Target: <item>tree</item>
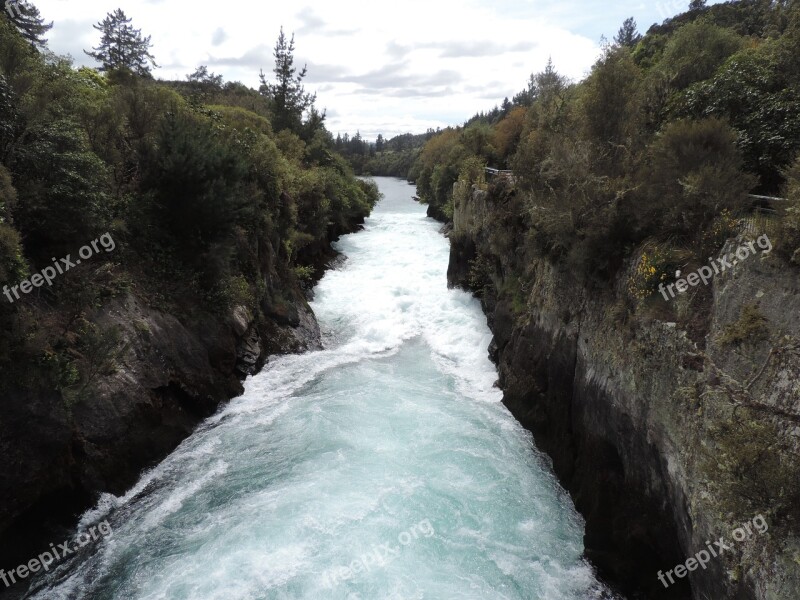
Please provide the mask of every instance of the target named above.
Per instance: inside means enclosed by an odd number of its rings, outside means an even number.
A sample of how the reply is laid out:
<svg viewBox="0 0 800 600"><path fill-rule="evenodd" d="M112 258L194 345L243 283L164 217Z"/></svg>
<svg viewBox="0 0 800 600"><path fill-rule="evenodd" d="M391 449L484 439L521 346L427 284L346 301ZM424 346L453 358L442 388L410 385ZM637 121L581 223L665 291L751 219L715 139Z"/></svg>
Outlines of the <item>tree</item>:
<svg viewBox="0 0 800 600"><path fill-rule="evenodd" d="M213 73L209 73L207 66L201 64L193 73L186 76L188 82L198 84L204 87L210 87L221 88L223 84L223 76Z"/></svg>
<svg viewBox="0 0 800 600"><path fill-rule="evenodd" d="M8 164L9 154L14 147L15 140L21 135L24 128L15 97L14 91L4 75L0 75L0 159L3 163Z"/></svg>
<svg viewBox="0 0 800 600"><path fill-rule="evenodd" d="M552 62L552 59L548 59L548 62L544 71L531 76L532 87L534 99L545 100L552 96L562 94L569 84L568 79L557 72Z"/></svg>
<svg viewBox="0 0 800 600"><path fill-rule="evenodd" d="M691 1L689 5L689 9L690 11L694 11L702 9L706 7L706 0L691 0Z"/></svg>
<svg viewBox="0 0 800 600"><path fill-rule="evenodd" d="M629 17L624 21L622 26L614 39L615 43L620 46L633 47L641 40L642 36L637 31L637 25L633 17Z"/></svg>
<svg viewBox="0 0 800 600"><path fill-rule="evenodd" d="M382 152L384 148L384 144L385 142L384 138L382 134L378 134L375 145L376 152Z"/></svg>
<svg viewBox="0 0 800 600"><path fill-rule="evenodd" d="M591 74L584 85L583 98L583 108L585 112L588 137L602 147L618 147L625 143L627 136L635 126L634 120L636 91L640 77L640 71L631 58L629 53L620 48L610 47L603 56L594 66Z"/></svg>
<svg viewBox="0 0 800 600"><path fill-rule="evenodd" d="M213 73L209 73L207 66L201 65L192 73L186 76L188 87L190 94L190 100L193 104L198 105L209 103L209 98L210 94L221 91L223 87L223 76Z"/></svg>
<svg viewBox="0 0 800 600"><path fill-rule="evenodd" d="M27 254L40 262L70 251L76 239L88 240L108 227L109 221L108 173L104 162L91 150L87 134L74 119L65 118L45 121L31 128L25 144L14 161L13 168L19 195L19 202L14 213L15 225L23 235Z"/></svg>
<svg viewBox="0 0 800 600"><path fill-rule="evenodd" d="M262 69L260 73L261 86L259 90L270 102L273 112L273 126L276 132L287 129L299 134L302 127L304 113L313 107L316 98L316 94L307 93L302 84L307 72L306 65L298 72L294 65L294 34L288 42L281 26L280 33L274 49L275 66L274 71L277 80L274 84L268 83ZM316 113L320 126L324 118L324 114Z"/></svg>
<svg viewBox="0 0 800 600"><path fill-rule="evenodd" d="M723 121L716 118L709 118L698 121L686 120L673 121L667 125L649 148L647 157L638 176L643 199L633 205L641 228L648 234L669 232L678 235L689 235L696 231L708 231L711 223L724 209L735 211L745 205L748 192L755 186L756 178L743 172L743 161L737 146L737 133Z"/></svg>
<svg viewBox="0 0 800 600"><path fill-rule="evenodd" d="M667 43L661 62L662 70L670 76L670 83L674 88L683 89L695 83L712 77L728 58L742 48L745 43L743 38L730 29L717 26L700 20L682 26Z"/></svg>
<svg viewBox="0 0 800 600"><path fill-rule="evenodd" d="M5 14L24 38L36 47L41 48L45 46L47 41L43 36L52 28L53 23L45 23L38 10L34 5L29 2L25 2L18 0L2 0L2 7Z"/></svg>
<svg viewBox="0 0 800 600"><path fill-rule="evenodd" d="M512 155L515 152L523 130L527 111L524 107L514 107L509 112L504 119L497 124L492 135L492 144L495 148L498 156L505 165Z"/></svg>
<svg viewBox="0 0 800 600"><path fill-rule="evenodd" d="M312 105L308 111L308 115L300 130L299 135L303 141L308 142L315 138L318 132L325 132L324 126L324 122L326 115L324 109L321 113Z"/></svg>
<svg viewBox="0 0 800 600"><path fill-rule="evenodd" d="M186 263L206 271L206 253L229 236L236 222L237 214L244 208L242 188L246 173L246 164L238 154L216 136L211 124L193 118L189 115L179 113L170 115L163 121L154 147L145 150L142 158L143 172L141 188L151 202L154 221L158 223L163 242L180 249Z"/></svg>
<svg viewBox="0 0 800 600"><path fill-rule="evenodd" d="M717 116L728 121L738 134L737 144L743 154L747 171L759 174L762 189L770 193L776 193L783 182L781 171L787 167L800 150L800 104L796 90L800 87L800 83L786 77L795 59L782 63L767 45L761 48L748 48L732 56L712 78L691 88L686 96L686 114L698 118L705 116Z"/></svg>
<svg viewBox="0 0 800 600"><path fill-rule="evenodd" d="M92 27L103 33L100 44L93 52L84 52L102 64L100 71L128 70L141 76L150 76L150 65L157 67L154 57L150 54L151 36L142 37L140 29L135 29L130 25L131 21L120 8L112 13L108 13L105 19Z"/></svg>
<svg viewBox="0 0 800 600"><path fill-rule="evenodd" d="M562 92L568 86L568 80L557 72L550 57L544 71L531 75L529 80L527 89L514 96L513 105L530 106L544 94L557 94Z"/></svg>
<svg viewBox="0 0 800 600"><path fill-rule="evenodd" d="M359 130L357 133L350 140L350 145L349 152L354 155L363 154L364 152L364 145L362 137Z"/></svg>

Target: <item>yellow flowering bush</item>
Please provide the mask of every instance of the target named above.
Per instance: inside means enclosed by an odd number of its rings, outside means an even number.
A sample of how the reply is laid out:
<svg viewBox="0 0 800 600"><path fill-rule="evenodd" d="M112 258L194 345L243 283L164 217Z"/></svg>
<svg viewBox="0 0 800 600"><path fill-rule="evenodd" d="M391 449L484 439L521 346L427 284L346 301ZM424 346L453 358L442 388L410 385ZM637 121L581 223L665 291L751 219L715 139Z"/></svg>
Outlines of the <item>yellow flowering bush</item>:
<svg viewBox="0 0 800 600"><path fill-rule="evenodd" d="M735 236L741 222L734 216L728 208L722 210L712 224L711 228L703 234L703 248L713 252L719 250L728 239Z"/></svg>
<svg viewBox="0 0 800 600"><path fill-rule="evenodd" d="M628 280L628 291L636 300L643 300L656 292L659 284L667 280L669 271L669 255L665 250L659 247L654 247L644 250Z"/></svg>

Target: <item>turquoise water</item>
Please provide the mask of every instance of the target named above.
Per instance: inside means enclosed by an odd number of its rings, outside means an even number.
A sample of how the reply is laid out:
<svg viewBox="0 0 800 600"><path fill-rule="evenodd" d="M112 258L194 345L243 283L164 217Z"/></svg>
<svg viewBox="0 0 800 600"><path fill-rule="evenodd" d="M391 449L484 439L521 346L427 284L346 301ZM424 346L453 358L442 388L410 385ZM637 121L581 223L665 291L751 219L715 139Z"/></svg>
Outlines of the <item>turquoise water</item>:
<svg viewBox="0 0 800 600"><path fill-rule="evenodd" d="M106 495L81 521L80 529L107 519L114 531L33 583L29 597L40 599L257 600L265 599L436 600L465 599L583 599L607 597L582 557L583 523L529 437L502 405L494 367L486 357L490 335L478 303L466 293L445 287L449 246L423 208L412 201L413 188L400 180L379 178L383 198L362 232L342 238L337 247L348 259L319 283L312 305L323 328L326 350L274 359L247 383L244 395L230 402L122 497Z"/></svg>

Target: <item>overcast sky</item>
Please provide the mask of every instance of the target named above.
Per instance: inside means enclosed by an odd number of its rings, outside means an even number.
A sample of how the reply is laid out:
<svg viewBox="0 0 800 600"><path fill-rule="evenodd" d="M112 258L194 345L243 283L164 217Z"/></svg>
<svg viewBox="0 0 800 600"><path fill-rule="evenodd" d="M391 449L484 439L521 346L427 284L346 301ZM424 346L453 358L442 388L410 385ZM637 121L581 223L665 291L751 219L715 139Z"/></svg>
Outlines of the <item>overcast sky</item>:
<svg viewBox="0 0 800 600"><path fill-rule="evenodd" d="M459 124L481 109L488 109L523 88L531 72L541 71L550 56L558 71L575 80L583 78L598 55L602 35L612 39L624 19L633 15L643 33L653 23L685 10L689 0L646 2L636 0L488 0L320 1L314 0L213 2L201 0L35 0L44 17L55 22L48 44L55 53L72 55L77 65L97 66L83 51L97 44L100 34L91 27L113 9L122 8L144 34L152 36L153 52L160 67L153 74L160 79L182 79L202 63L228 80L257 87L259 68L271 75L273 47L281 25L295 35L297 63L308 63L307 89L318 93L317 107L327 109L329 130L335 133L359 131L370 140L380 133L388 137L404 132L424 132L427 128Z"/></svg>

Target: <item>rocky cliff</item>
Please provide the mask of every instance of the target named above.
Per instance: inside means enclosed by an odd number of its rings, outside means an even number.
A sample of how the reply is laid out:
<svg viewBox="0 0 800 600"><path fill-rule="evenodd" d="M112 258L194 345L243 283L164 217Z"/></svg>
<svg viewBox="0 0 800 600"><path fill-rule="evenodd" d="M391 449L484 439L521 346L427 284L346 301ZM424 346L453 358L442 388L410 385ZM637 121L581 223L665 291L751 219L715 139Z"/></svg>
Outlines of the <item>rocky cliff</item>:
<svg viewBox="0 0 800 600"><path fill-rule="evenodd" d="M156 308L133 290L91 310L84 318L100 332L116 332L113 342L96 359L96 375L77 397L67 397L55 390L50 393L34 392L35 386L13 388L6 397L0 416L0 453L5 459L0 475L0 566L12 568L37 555L51 543L70 538L76 517L95 502L99 492L123 493L137 480L142 470L159 462L225 401L242 393L243 378L259 370L270 355L320 348L319 325L294 277L278 265L275 250L263 247L260 273L265 291L256 311L237 305L226 315L215 315L187 305L183 310ZM328 239L307 248L309 259L320 268L335 255ZM21 592L0 586L0 594ZM352 222L350 232L361 226ZM347 231L334 231L331 238Z"/></svg>
<svg viewBox="0 0 800 600"><path fill-rule="evenodd" d="M506 405L534 435L537 446L552 458L553 468L586 520L585 551L603 576L632 598L757 599L795 599L800 588L800 546L797 533L798 443L800 439L800 289L797 270L773 252L759 254L719 275L691 301L692 314L675 322L636 306L629 311L625 269L612 283L592 283L528 250L522 197L504 183L485 191L476 189L454 208L448 283L473 289L481 298L494 338L489 350L498 367ZM727 550L705 560L722 537ZM745 240L730 240L723 252L729 253ZM687 310L683 299L675 299L677 313Z"/></svg>

